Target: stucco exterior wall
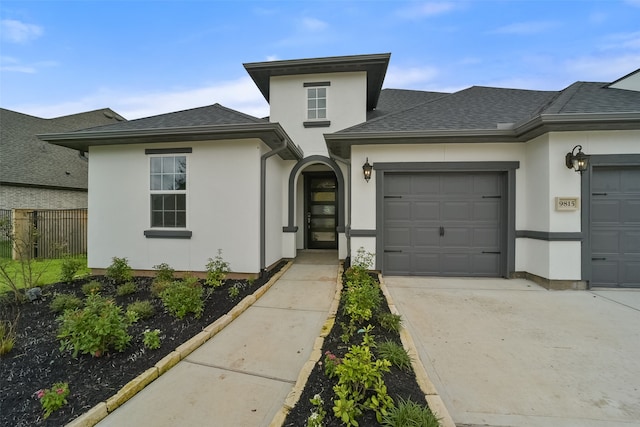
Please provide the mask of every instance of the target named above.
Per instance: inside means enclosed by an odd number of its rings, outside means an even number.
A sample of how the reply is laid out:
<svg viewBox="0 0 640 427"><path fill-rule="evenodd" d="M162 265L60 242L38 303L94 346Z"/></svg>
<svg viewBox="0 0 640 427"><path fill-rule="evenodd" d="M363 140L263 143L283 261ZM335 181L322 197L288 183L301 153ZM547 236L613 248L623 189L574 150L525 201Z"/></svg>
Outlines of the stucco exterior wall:
<svg viewBox="0 0 640 427"><path fill-rule="evenodd" d="M260 163L261 143L258 139L191 143L174 143L124 146L91 147L89 174L89 243L88 262L90 268L106 268L114 256L127 257L132 268L147 270L164 261L179 271L203 271L208 258L215 256L219 248L234 272L255 273L259 272L259 227ZM146 238L142 233L150 228L149 156L145 154L145 148L175 148L192 146L193 152L187 155L187 229L193 232L191 239Z"/></svg>
<svg viewBox="0 0 640 427"><path fill-rule="evenodd" d="M87 191L57 190L42 188L0 185L0 209L67 209L86 208L88 201Z"/></svg>
<svg viewBox="0 0 640 427"><path fill-rule="evenodd" d="M272 77L270 83L270 121L280 123L290 137L303 149L305 156L318 155L328 156L323 134L330 133L364 122L366 118L366 72L350 72L344 73L310 74ZM307 90L302 85L306 82L330 82L331 86L327 86L327 118L331 123L329 127L305 128L303 123L307 121Z"/></svg>
<svg viewBox="0 0 640 427"><path fill-rule="evenodd" d="M295 257L285 253L283 226L287 223L286 213L287 197L286 185L291 168L295 165L295 161L283 161L278 155L268 157L266 167L266 188L265 245L265 267L267 267L283 258ZM268 151L268 146L264 148L263 153Z"/></svg>

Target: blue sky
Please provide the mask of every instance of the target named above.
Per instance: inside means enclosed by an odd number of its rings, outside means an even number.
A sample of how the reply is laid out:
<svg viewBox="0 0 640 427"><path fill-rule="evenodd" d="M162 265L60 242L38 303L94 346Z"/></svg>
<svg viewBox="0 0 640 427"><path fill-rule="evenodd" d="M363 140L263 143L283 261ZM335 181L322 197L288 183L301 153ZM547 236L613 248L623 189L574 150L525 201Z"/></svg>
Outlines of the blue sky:
<svg viewBox="0 0 640 427"><path fill-rule="evenodd" d="M439 91L455 91L474 85L546 90L559 90L576 81L604 81L609 82L640 68L640 0L536 0L346 1L247 1L190 0L182 1L107 1L1 0L0 7L0 107L47 118L107 107L131 119L218 103L257 116L268 116L268 106L241 64L248 62L391 52L391 60L384 87Z"/></svg>

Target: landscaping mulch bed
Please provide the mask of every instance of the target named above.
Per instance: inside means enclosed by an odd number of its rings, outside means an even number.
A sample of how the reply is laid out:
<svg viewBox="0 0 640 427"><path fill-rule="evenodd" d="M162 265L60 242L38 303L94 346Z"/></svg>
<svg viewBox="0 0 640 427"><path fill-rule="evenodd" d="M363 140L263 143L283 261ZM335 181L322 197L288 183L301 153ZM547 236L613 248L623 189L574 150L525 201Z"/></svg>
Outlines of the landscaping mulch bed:
<svg viewBox="0 0 640 427"><path fill-rule="evenodd" d="M97 404L113 395L122 387L231 309L246 296L251 294L268 281L268 279L286 264L282 262L270 275L252 282L233 280L226 280L223 286L214 290L205 303L205 308L201 317L197 319L190 315L181 320L172 316L165 311L161 301L150 293L151 278L138 277L134 280L138 287L137 293L121 297L115 296L116 287L102 276L96 276L66 284L61 283L44 287L42 299L17 306L4 303L0 304L0 320L14 320L16 312L20 314L16 329L17 337L13 350L0 358L0 426L62 426L76 418ZM132 338L130 345L122 352L112 351L99 358L81 354L75 360L69 351L60 352L60 343L56 337L59 325L56 319L59 315L52 312L49 307L55 293L72 293L84 299L81 286L93 279L103 284L102 295L113 297L118 304L124 307L135 300L151 300L156 310L154 317L134 323L128 330ZM68 382L70 391L67 404L44 420L40 403L35 394L38 390L51 387L55 382ZM161 347L155 351L145 348L141 340L145 329L161 331ZM234 285L240 289L240 294L231 299L228 290Z"/></svg>
<svg viewBox="0 0 640 427"><path fill-rule="evenodd" d="M310 400L317 394L321 395L326 416L323 425L327 427L340 426L345 424L333 415L333 401L334 395L333 386L337 383L337 379L331 379L325 375L323 361L327 350L342 359L352 345L358 345L362 343L362 333L355 333L347 344L340 339L343 332L341 323L349 324L349 319L343 312L343 301L341 300L336 316L335 323L329 334L325 339L322 349L322 358L317 362L308 379L297 405L287 414L283 427L298 427L307 425L307 420L315 409ZM384 379L389 394L397 404L399 398L412 401L426 406L425 395L418 385L413 369L408 372L392 366L390 372L384 374ZM372 320L366 323L374 326L372 333L377 344L389 340L402 345L399 334L384 330L373 315ZM367 411L357 420L361 426L380 426L373 411ZM381 311L390 312L384 296ZM377 282L377 276L373 276Z"/></svg>

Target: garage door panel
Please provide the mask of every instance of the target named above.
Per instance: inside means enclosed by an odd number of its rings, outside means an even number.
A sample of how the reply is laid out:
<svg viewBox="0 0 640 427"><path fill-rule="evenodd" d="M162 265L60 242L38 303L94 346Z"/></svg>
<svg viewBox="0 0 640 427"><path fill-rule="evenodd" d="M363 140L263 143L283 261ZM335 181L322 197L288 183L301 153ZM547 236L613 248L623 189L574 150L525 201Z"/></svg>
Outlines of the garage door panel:
<svg viewBox="0 0 640 427"><path fill-rule="evenodd" d="M621 248L624 254L629 255L640 255L640 230L636 231L631 231L626 233L622 233L621 238Z"/></svg>
<svg viewBox="0 0 640 427"><path fill-rule="evenodd" d="M592 191L597 192L616 192L620 191L620 176L619 172L614 169L603 168L599 168L592 178Z"/></svg>
<svg viewBox="0 0 640 427"><path fill-rule="evenodd" d="M411 203L406 201L397 201L393 200L386 203L385 211L385 215L386 219L390 221L403 220L411 220Z"/></svg>
<svg viewBox="0 0 640 427"><path fill-rule="evenodd" d="M384 185L384 191L385 195L397 195L410 194L412 186L411 183L411 175L397 175L391 180L385 180Z"/></svg>
<svg viewBox="0 0 640 427"><path fill-rule="evenodd" d="M411 210L412 208L411 217L412 219L418 221L436 221L440 219L440 208L438 202L430 201L417 201L412 204Z"/></svg>
<svg viewBox="0 0 640 427"><path fill-rule="evenodd" d="M620 248L620 242L619 235L620 233L616 230L600 230L592 233L592 250L600 254L605 254L618 253Z"/></svg>
<svg viewBox="0 0 640 427"><path fill-rule="evenodd" d="M472 238L471 237L473 230L469 228L464 228L446 227L445 232L440 241L442 247L444 248L461 247L466 248L470 246L472 242Z"/></svg>
<svg viewBox="0 0 640 427"><path fill-rule="evenodd" d="M500 265L500 254L477 254L473 256L472 261L473 270L476 275L487 276L493 275L495 271L499 269Z"/></svg>
<svg viewBox="0 0 640 427"><path fill-rule="evenodd" d="M621 204L620 210L621 212L620 216L621 222L628 224L640 224L640 200L624 200Z"/></svg>
<svg viewBox="0 0 640 427"><path fill-rule="evenodd" d="M437 249L439 246L439 228L435 227L415 227L412 234L414 239L413 244L414 248L419 249Z"/></svg>
<svg viewBox="0 0 640 427"><path fill-rule="evenodd" d="M498 228L474 228L473 231L473 243L475 247L481 248L485 248L485 250L493 250L498 251L500 247L500 234Z"/></svg>
<svg viewBox="0 0 640 427"><path fill-rule="evenodd" d="M410 271L415 274L424 275L435 275L439 274L440 262L440 255L436 253L417 253L413 255L413 264L411 269L405 271Z"/></svg>
<svg viewBox="0 0 640 427"><path fill-rule="evenodd" d="M617 200L593 200L591 213L592 217L592 223L596 224L600 223L603 224L620 223L620 202Z"/></svg>
<svg viewBox="0 0 640 427"><path fill-rule="evenodd" d="M494 222L496 218L500 218L500 212L501 204L499 199L489 199L491 200L479 201L474 203L473 208L473 221L487 221Z"/></svg>
<svg viewBox="0 0 640 427"><path fill-rule="evenodd" d="M445 177L441 175L441 194L449 195L460 194L467 194L471 192L473 187L472 188L473 182L470 176L466 174L452 174Z"/></svg>
<svg viewBox="0 0 640 427"><path fill-rule="evenodd" d="M618 274L619 272L618 263L614 261L600 260L596 260L592 261L593 268L592 277L593 281L600 286L616 286L619 282Z"/></svg>
<svg viewBox="0 0 640 427"><path fill-rule="evenodd" d="M440 177L437 175L433 175L424 174L420 175L411 175L411 194L420 196L421 195L436 195L440 193Z"/></svg>
<svg viewBox="0 0 640 427"><path fill-rule="evenodd" d="M470 221L473 217L473 204L469 201L445 201L441 203L441 219L448 221Z"/></svg>
<svg viewBox="0 0 640 427"><path fill-rule="evenodd" d="M622 281L621 286L632 287L640 287L640 258L636 261L626 262L622 264Z"/></svg>
<svg viewBox="0 0 640 427"><path fill-rule="evenodd" d="M387 246L396 248L407 247L411 246L411 229L408 227L385 227L385 242Z"/></svg>
<svg viewBox="0 0 640 427"><path fill-rule="evenodd" d="M500 176L496 174L479 174L473 176L473 194L497 195L501 195L501 183Z"/></svg>
<svg viewBox="0 0 640 427"><path fill-rule="evenodd" d="M442 274L448 276L465 276L472 275L470 255L465 253L443 253L441 256L441 264Z"/></svg>
<svg viewBox="0 0 640 427"><path fill-rule="evenodd" d="M406 253L385 253L384 256L385 266L391 266L389 273L392 274L401 274L405 272L411 271L411 258L410 254Z"/></svg>
<svg viewBox="0 0 640 427"><path fill-rule="evenodd" d="M621 193L626 194L631 193L637 195L640 191L640 173L636 170L630 168L628 169L622 169L620 172L620 189Z"/></svg>

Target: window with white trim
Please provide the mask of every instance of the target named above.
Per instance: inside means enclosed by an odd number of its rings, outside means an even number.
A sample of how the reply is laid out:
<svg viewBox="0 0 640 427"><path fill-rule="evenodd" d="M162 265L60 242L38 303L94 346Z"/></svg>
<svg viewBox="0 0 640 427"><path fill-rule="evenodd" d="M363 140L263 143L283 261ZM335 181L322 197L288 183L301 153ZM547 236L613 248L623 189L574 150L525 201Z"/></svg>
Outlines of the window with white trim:
<svg viewBox="0 0 640 427"><path fill-rule="evenodd" d="M325 120L327 117L327 87L309 87L307 90L307 116L308 120Z"/></svg>
<svg viewBox="0 0 640 427"><path fill-rule="evenodd" d="M150 186L151 228L186 228L187 161L186 155L168 155L164 156L150 156Z"/></svg>

